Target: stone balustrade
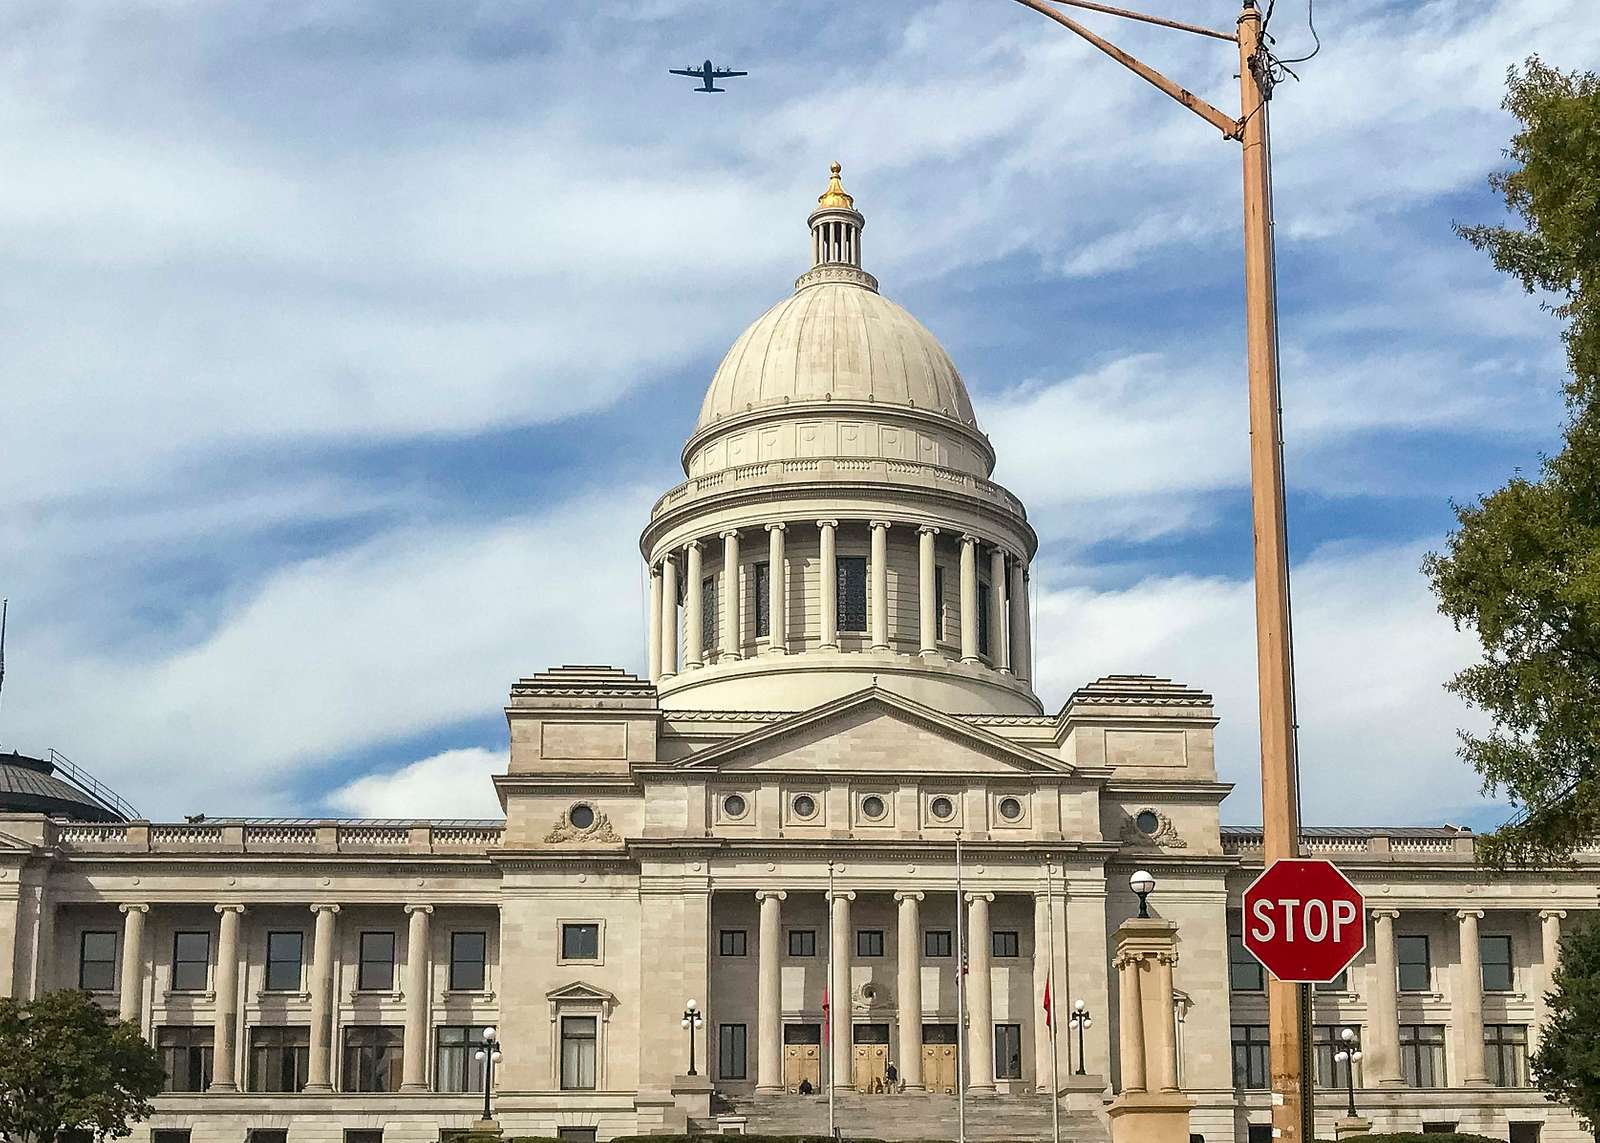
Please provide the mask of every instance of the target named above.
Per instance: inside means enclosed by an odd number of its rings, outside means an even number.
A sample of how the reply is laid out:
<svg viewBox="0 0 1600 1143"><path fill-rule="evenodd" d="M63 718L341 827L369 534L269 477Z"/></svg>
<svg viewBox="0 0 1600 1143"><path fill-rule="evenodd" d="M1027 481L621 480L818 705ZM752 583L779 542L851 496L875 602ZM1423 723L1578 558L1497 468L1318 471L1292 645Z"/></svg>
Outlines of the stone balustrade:
<svg viewBox="0 0 1600 1143"><path fill-rule="evenodd" d="M1401 831L1373 831L1369 833L1342 831L1336 835L1309 835L1302 840L1307 856L1357 856L1366 855L1418 859L1460 858L1469 861L1475 858L1476 836L1467 832L1446 831L1435 833L1407 834ZM1226 854L1248 857L1260 856L1263 846L1260 831L1224 828L1222 837L1222 849Z"/></svg>
<svg viewBox="0 0 1600 1143"><path fill-rule="evenodd" d="M503 823L492 821L397 822L321 821L221 821L213 823L162 824L137 821L110 824L90 823L56 823L53 827L53 845L68 851L119 852L181 852L280 853L286 850L306 850L322 853L467 853L499 848L504 834Z"/></svg>

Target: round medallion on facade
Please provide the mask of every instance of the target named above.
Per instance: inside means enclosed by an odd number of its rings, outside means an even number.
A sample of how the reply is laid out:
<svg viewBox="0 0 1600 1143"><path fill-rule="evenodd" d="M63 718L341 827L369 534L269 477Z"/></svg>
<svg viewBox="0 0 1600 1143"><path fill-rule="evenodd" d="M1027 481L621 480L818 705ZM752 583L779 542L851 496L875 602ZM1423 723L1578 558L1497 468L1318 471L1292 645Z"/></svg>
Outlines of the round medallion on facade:
<svg viewBox="0 0 1600 1143"><path fill-rule="evenodd" d="M1019 799L1015 797L1004 797L999 801L998 810L1001 818L1008 822L1017 822L1023 817L1023 807Z"/></svg>
<svg viewBox="0 0 1600 1143"><path fill-rule="evenodd" d="M863 798L861 802L861 811L864 818L871 821L878 821L884 818L887 812L887 807L883 798L873 793Z"/></svg>
<svg viewBox="0 0 1600 1143"><path fill-rule="evenodd" d="M1139 832L1147 836L1153 836L1161 829L1161 821L1159 815L1151 810L1145 810L1138 813L1135 818L1135 825Z"/></svg>
<svg viewBox="0 0 1600 1143"><path fill-rule="evenodd" d="M952 799L946 796L940 795L934 797L929 804L930 815L937 821L946 821L954 817L955 809Z"/></svg>
<svg viewBox="0 0 1600 1143"><path fill-rule="evenodd" d="M730 819L742 818L745 814L747 809L747 803L741 795L735 794L730 794L723 799L723 813Z"/></svg>
<svg viewBox="0 0 1600 1143"><path fill-rule="evenodd" d="M805 794L795 796L791 803L791 811L796 818L804 820L814 817L817 811L816 801L811 795Z"/></svg>
<svg viewBox="0 0 1600 1143"><path fill-rule="evenodd" d="M567 816L569 824L574 828L580 830L589 829L595 823L595 812L592 806L587 803L579 802L569 808Z"/></svg>

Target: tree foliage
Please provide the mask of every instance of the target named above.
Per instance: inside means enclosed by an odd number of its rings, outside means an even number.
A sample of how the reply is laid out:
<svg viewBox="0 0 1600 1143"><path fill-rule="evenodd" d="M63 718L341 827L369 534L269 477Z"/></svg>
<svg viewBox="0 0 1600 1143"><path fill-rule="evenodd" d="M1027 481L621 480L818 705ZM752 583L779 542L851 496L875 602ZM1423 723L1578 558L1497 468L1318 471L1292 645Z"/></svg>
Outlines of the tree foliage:
<svg viewBox="0 0 1600 1143"><path fill-rule="evenodd" d="M1516 819L1486 838L1480 852L1490 864L1536 864L1563 859L1600 836L1600 81L1594 73L1562 73L1533 58L1509 73L1505 106L1521 123L1506 154L1517 166L1489 180L1524 226L1457 226L1458 232L1530 291L1547 295L1546 307L1562 319L1571 373L1566 385L1569 411L1561 452L1544 460L1537 478L1518 476L1476 504L1456 507L1458 523L1443 552L1431 554L1423 563L1443 611L1459 628L1472 627L1482 643L1483 660L1455 675L1448 688L1491 717L1486 735L1462 734L1462 756L1480 772L1487 793L1505 792L1521 810Z"/></svg>
<svg viewBox="0 0 1600 1143"><path fill-rule="evenodd" d="M165 1073L159 1054L144 1040L137 1025L113 1018L85 992L60 990L25 1004L12 998L0 998L0 1138L9 1143L56 1143L64 1131L76 1128L87 1131L96 1139L116 1139L131 1134L130 1121L146 1118L152 1111L151 1098L162 1089Z"/></svg>
<svg viewBox="0 0 1600 1143"><path fill-rule="evenodd" d="M1540 1046L1530 1061L1532 1074L1541 1090L1571 1108L1593 1128L1600 1123L1600 1038L1594 1031L1600 1024L1600 925L1590 922L1570 930L1562 939L1559 959L1548 998L1550 1016L1540 1035Z"/></svg>

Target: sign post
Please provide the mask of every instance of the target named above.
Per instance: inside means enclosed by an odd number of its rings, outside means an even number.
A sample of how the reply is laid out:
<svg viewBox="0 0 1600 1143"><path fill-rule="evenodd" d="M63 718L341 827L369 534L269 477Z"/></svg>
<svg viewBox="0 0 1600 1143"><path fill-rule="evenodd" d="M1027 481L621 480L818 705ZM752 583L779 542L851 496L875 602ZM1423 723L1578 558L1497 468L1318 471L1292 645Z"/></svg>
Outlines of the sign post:
<svg viewBox="0 0 1600 1143"><path fill-rule="evenodd" d="M1274 978L1284 983L1316 984L1333 982L1366 947L1365 909L1362 894L1336 866L1325 860L1292 858L1275 861L1245 890L1243 944Z"/></svg>

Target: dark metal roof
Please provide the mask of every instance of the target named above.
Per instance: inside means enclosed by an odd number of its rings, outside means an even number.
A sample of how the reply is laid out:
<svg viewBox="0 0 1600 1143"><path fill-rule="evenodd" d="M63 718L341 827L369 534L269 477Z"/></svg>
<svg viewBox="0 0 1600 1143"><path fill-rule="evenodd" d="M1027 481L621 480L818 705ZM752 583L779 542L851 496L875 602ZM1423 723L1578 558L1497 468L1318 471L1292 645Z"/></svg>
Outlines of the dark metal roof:
<svg viewBox="0 0 1600 1143"><path fill-rule="evenodd" d="M119 821L120 816L80 787L56 777L54 764L47 760L25 756L14 751L8 754L0 754L0 812L42 813L89 821Z"/></svg>

